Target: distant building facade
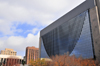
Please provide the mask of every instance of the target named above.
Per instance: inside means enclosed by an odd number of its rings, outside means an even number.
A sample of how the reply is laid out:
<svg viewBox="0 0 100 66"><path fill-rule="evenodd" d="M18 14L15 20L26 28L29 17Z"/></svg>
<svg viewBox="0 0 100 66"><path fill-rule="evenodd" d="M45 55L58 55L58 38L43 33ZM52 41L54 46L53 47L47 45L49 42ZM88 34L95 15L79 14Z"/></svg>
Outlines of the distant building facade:
<svg viewBox="0 0 100 66"><path fill-rule="evenodd" d="M17 52L12 49L6 48L4 49L6 50L1 50L1 54L4 55L17 55Z"/></svg>
<svg viewBox="0 0 100 66"><path fill-rule="evenodd" d="M29 64L29 61L33 59L33 60L37 60L39 57L39 49L34 47L27 47L26 50L26 64Z"/></svg>
<svg viewBox="0 0 100 66"><path fill-rule="evenodd" d="M92 58L100 61L100 0L85 0L84 2L72 10L68 13L63 16L48 26L42 30L41 29L40 36L39 53L40 56L38 57L42 58L49 57L57 55L63 55L68 52L70 56L74 54L77 57L83 56L81 57L86 58Z"/></svg>
<svg viewBox="0 0 100 66"><path fill-rule="evenodd" d="M11 66L11 64L22 64L22 62L23 58L21 56L13 55L4 55L0 54L0 66L2 65L7 66Z"/></svg>
<svg viewBox="0 0 100 66"><path fill-rule="evenodd" d="M23 59L26 63L26 56L24 56Z"/></svg>

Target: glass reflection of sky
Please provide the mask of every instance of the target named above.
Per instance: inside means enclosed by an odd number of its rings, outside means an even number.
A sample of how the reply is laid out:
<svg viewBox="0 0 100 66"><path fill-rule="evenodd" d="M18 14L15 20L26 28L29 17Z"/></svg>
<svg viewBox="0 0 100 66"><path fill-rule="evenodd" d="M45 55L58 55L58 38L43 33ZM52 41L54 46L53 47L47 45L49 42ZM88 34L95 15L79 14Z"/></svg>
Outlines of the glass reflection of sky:
<svg viewBox="0 0 100 66"><path fill-rule="evenodd" d="M40 57L43 58L49 58L45 50L42 39L41 40L41 53Z"/></svg>
<svg viewBox="0 0 100 66"><path fill-rule="evenodd" d="M93 59L93 51L91 37L90 29L89 18L88 11L86 11L81 14L66 22L53 30L49 32L43 36L42 35L43 42L41 44L41 57L48 57L49 54L49 56L58 54L59 56L59 54L62 55L65 53L67 53L69 50L70 55L71 55L75 54L77 58L78 57L81 56L85 58L90 58L92 57ZM45 45L45 49L44 47Z"/></svg>
<svg viewBox="0 0 100 66"><path fill-rule="evenodd" d="M93 59L93 51L91 37L90 28L89 19L88 12L86 12L86 15L84 23L80 37L72 53L71 54L71 55L75 54L78 58L81 54L82 57L87 58L91 58L92 57Z"/></svg>

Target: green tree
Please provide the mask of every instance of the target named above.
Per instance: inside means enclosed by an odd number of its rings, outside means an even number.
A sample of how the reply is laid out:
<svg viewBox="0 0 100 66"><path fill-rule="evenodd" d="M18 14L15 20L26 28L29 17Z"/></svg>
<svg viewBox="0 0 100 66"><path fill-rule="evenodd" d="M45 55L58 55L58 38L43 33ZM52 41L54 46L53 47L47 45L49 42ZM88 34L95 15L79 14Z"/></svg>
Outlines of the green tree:
<svg viewBox="0 0 100 66"><path fill-rule="evenodd" d="M23 60L22 61L22 65L24 66L26 62Z"/></svg>

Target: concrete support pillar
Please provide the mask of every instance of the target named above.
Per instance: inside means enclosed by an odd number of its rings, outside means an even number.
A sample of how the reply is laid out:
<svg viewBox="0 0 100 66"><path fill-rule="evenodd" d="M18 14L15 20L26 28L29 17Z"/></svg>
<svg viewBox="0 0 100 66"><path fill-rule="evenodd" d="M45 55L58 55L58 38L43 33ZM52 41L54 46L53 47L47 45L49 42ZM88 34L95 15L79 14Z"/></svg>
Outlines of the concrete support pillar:
<svg viewBox="0 0 100 66"><path fill-rule="evenodd" d="M91 27L93 40L94 53L96 60L100 61L100 24L99 26L100 22L99 24L99 18L97 6L95 6L95 7L89 10L90 16Z"/></svg>

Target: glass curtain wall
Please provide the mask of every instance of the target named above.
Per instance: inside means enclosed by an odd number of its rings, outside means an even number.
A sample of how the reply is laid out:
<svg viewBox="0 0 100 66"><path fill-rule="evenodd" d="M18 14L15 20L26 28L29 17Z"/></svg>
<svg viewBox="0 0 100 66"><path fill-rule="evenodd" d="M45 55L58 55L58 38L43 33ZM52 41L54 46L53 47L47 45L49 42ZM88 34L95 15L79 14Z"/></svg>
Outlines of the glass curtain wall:
<svg viewBox="0 0 100 66"><path fill-rule="evenodd" d="M93 58L93 52L92 43L91 36L90 25L88 11L86 11L82 13L71 19L70 20L65 22L59 26L49 32L41 37L42 38L41 49L41 57L44 57L44 55L47 56L45 55L50 56L48 57L55 55L53 56L58 55L63 55L65 53L69 52L70 56L71 55L75 54L76 57L79 57L80 55L85 58L91 58L89 57ZM42 52L42 50L45 50L45 52Z"/></svg>

